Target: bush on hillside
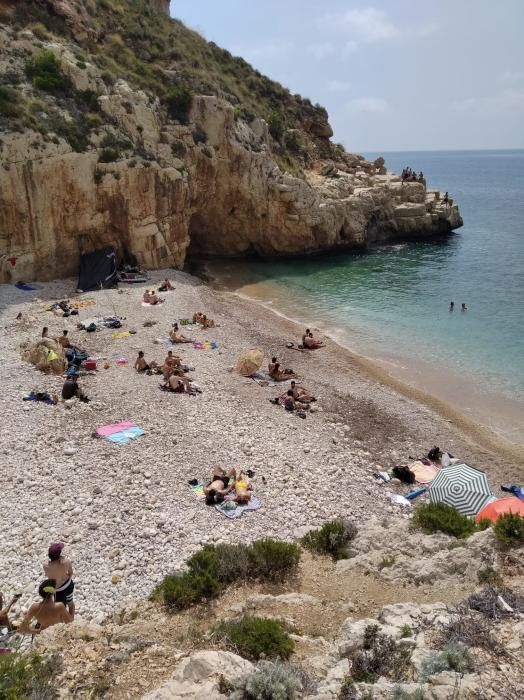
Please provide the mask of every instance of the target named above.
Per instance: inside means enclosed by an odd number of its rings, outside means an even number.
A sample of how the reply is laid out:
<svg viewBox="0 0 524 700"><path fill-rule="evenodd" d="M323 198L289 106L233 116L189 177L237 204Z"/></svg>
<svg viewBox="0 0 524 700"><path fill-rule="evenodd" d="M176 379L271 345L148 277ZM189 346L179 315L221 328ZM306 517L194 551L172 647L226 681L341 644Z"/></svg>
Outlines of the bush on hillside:
<svg viewBox="0 0 524 700"><path fill-rule="evenodd" d="M284 132L285 126L284 118L281 113L277 111L272 111L268 118L269 131L272 137L277 141L281 140Z"/></svg>
<svg viewBox="0 0 524 700"><path fill-rule="evenodd" d="M169 115L174 119L184 124L188 122L189 113L191 109L193 101L193 94L187 85L182 84L169 89L165 94L163 100L167 108Z"/></svg>
<svg viewBox="0 0 524 700"><path fill-rule="evenodd" d="M475 524L473 520L463 515L453 507L443 503L431 503L422 505L418 508L413 518L413 523L425 532L429 534L433 534L437 532L442 532L448 535L461 539L469 537L475 531Z"/></svg>
<svg viewBox="0 0 524 700"><path fill-rule="evenodd" d="M432 676L445 671L452 671L463 674L474 670L474 659L468 647L460 642L448 642L439 653L433 653L423 662L422 669L422 677L426 680Z"/></svg>
<svg viewBox="0 0 524 700"><path fill-rule="evenodd" d="M205 599L209 600L220 595L225 586L237 582L252 580L271 581L282 581L296 572L300 556L300 550L297 545L268 539L256 541L251 545L207 545L190 557L187 562L188 571L179 575L167 575L152 594L153 599L162 600L167 608L176 609L187 608Z"/></svg>
<svg viewBox="0 0 524 700"><path fill-rule="evenodd" d="M63 74L60 61L51 50L43 49L34 54L32 58L26 65L26 74L31 80L34 87L47 92L56 93L66 93L70 91L71 87L71 81Z"/></svg>
<svg viewBox="0 0 524 700"><path fill-rule="evenodd" d="M358 531L354 524L346 520L340 519L336 519L325 523L320 529L310 531L302 538L301 542L304 547L312 552L331 555L335 560L344 557L344 553L349 542L354 539Z"/></svg>
<svg viewBox="0 0 524 700"><path fill-rule="evenodd" d="M103 163L107 163L116 162L120 157L120 153L117 149L113 148L104 148L99 157L99 162Z"/></svg>
<svg viewBox="0 0 524 700"><path fill-rule="evenodd" d="M411 650L402 645L398 645L393 638L380 632L377 625L368 625L365 630L362 649L357 650L352 656L351 677L356 682L375 683L379 677L384 676L393 680L400 681L407 677L410 666Z"/></svg>
<svg viewBox="0 0 524 700"><path fill-rule="evenodd" d="M294 700L303 689L302 675L291 665L278 662L261 661L255 670L239 678L234 684L233 692L230 696L231 700Z"/></svg>
<svg viewBox="0 0 524 700"><path fill-rule="evenodd" d="M251 546L249 553L251 577L262 580L276 582L282 581L294 574L297 569L300 558L300 550L297 545L270 539L256 540Z"/></svg>
<svg viewBox="0 0 524 700"><path fill-rule="evenodd" d="M518 547L524 545L524 517L518 514L509 513L500 517L496 522L494 528L495 535L497 539L503 546L510 547Z"/></svg>
<svg viewBox="0 0 524 700"><path fill-rule="evenodd" d="M43 657L36 653L22 654L14 652L14 653L0 655L0 698L8 700L21 700L25 698L34 698L40 700L53 700L59 696L53 681L60 669L60 663L57 657Z"/></svg>
<svg viewBox="0 0 524 700"><path fill-rule="evenodd" d="M18 112L18 105L19 101L17 92L12 88L4 86L0 86L0 116L15 117Z"/></svg>
<svg viewBox="0 0 524 700"><path fill-rule="evenodd" d="M253 661L257 661L261 658L273 659L278 658L286 660L290 657L294 649L294 643L281 622L271 619L257 617L245 616L237 620L231 620L225 621L216 626L214 630L217 636L229 647L244 658Z"/></svg>

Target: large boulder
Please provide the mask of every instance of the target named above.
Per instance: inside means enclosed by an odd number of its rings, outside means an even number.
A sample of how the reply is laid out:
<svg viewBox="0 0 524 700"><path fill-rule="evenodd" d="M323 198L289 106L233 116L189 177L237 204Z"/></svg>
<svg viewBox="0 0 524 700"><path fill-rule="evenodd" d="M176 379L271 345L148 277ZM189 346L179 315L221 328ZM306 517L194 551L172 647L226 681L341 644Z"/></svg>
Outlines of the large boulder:
<svg viewBox="0 0 524 700"><path fill-rule="evenodd" d="M229 683L254 670L253 664L239 656L230 652L222 651L199 651L181 661L171 678L158 688L144 696L143 700L200 700L204 698L208 700L214 700L223 697L219 691L218 686L221 677Z"/></svg>

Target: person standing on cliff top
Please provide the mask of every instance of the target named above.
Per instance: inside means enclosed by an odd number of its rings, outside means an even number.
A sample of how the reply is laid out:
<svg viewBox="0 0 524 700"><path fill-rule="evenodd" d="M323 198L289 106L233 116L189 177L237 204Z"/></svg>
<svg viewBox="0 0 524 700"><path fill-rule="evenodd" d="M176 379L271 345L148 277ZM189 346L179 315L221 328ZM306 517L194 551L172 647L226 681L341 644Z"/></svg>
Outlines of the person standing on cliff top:
<svg viewBox="0 0 524 700"><path fill-rule="evenodd" d="M449 205L449 193L446 191L443 199L443 203L447 206Z"/></svg>

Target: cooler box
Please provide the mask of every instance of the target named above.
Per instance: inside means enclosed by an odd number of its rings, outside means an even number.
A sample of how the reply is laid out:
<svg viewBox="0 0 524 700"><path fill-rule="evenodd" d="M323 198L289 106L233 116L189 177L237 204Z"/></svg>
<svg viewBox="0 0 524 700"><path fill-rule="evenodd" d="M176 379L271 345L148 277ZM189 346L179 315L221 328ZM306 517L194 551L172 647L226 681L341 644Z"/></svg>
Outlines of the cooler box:
<svg viewBox="0 0 524 700"><path fill-rule="evenodd" d="M84 368L87 370L97 370L97 364L96 360L91 360L87 359L83 364Z"/></svg>

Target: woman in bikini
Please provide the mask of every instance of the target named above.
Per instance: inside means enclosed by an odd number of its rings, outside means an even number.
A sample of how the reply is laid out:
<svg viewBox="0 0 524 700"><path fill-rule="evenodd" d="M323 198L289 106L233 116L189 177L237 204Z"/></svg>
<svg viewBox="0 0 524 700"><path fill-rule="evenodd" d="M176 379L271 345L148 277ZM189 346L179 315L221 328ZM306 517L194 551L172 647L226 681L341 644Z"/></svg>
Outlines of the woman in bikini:
<svg viewBox="0 0 524 700"><path fill-rule="evenodd" d="M226 472L223 468L216 466L214 468L212 479L204 488L204 494L206 498L206 504L211 505L222 502L225 496L230 490L232 483L236 481L236 471L233 467Z"/></svg>

